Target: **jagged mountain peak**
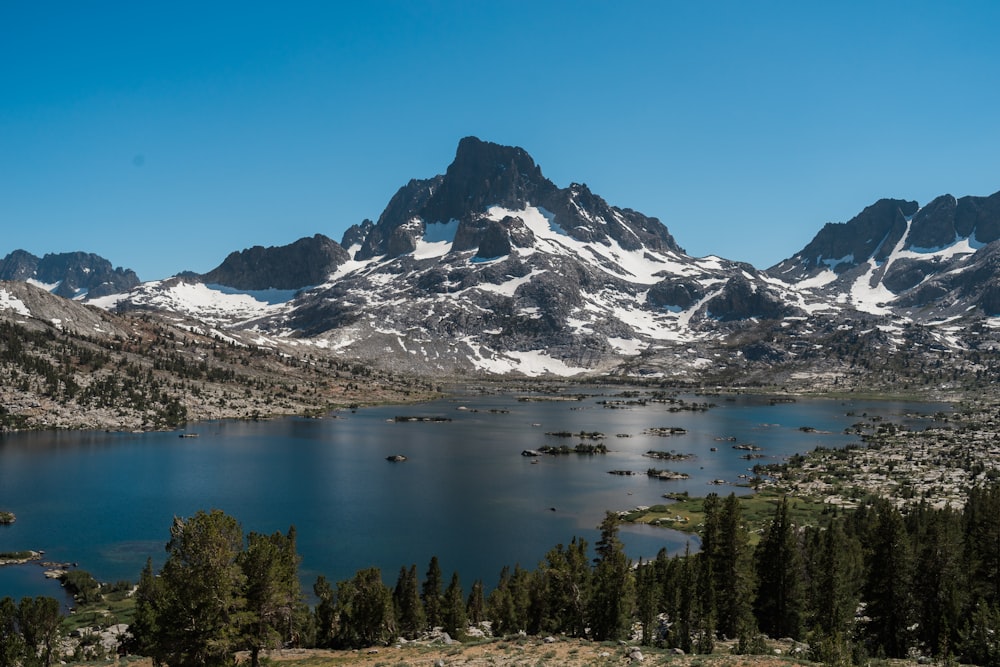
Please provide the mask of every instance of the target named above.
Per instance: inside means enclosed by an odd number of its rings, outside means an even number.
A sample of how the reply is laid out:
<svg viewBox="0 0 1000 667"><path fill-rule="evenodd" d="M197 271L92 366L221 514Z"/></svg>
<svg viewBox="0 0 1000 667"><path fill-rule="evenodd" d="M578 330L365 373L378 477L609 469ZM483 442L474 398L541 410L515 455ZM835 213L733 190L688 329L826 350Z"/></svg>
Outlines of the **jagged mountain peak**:
<svg viewBox="0 0 1000 667"><path fill-rule="evenodd" d="M322 234L316 234L311 237L304 237L288 245L273 247L256 246L240 251L233 252L216 268L200 277L204 282L219 284L241 290L293 290L321 284L342 264L349 259L348 253L336 242Z"/></svg>
<svg viewBox="0 0 1000 667"><path fill-rule="evenodd" d="M493 256L479 246L484 240L490 247L500 247L509 244L499 239L497 226L490 221L490 209L498 209L513 212L535 208L549 212L555 223L570 237L582 242L616 243L631 251L645 247L656 250L683 252L661 222L632 210L611 206L582 183L573 183L567 188L559 188L543 175L541 169L524 149L466 137L460 141L455 158L444 174L425 180L412 180L397 191L375 225L366 233L362 227L352 228L351 239L364 238L354 258L362 261L381 256L397 257L414 252L430 226L455 224L453 251L477 251L480 257ZM510 246L523 243L523 237L508 240Z"/></svg>
<svg viewBox="0 0 1000 667"><path fill-rule="evenodd" d="M62 253L47 253L41 258L23 250L15 250L0 260L0 280L12 280L33 282L37 285L65 298L94 298L126 291L139 284L139 279L133 270L112 266L110 261L98 255L81 251Z"/></svg>
<svg viewBox="0 0 1000 667"><path fill-rule="evenodd" d="M556 187L542 175L541 169L524 149L483 141L475 137L466 137L460 141L453 161L447 169L444 180L428 202L428 214L440 221L459 218L468 208L483 209L488 206L496 205L512 209L521 208L526 203L536 201Z"/></svg>
<svg viewBox="0 0 1000 667"><path fill-rule="evenodd" d="M820 347L812 339L859 327L887 350L903 344L898 332L913 324L1000 314L1000 250L985 245L1000 237L1000 193L989 197L939 197L924 206L906 199L879 199L847 222L826 224L803 250L766 272L715 256L696 258L687 255L659 220L609 203L579 180L563 188L549 181L526 150L469 137L460 140L453 160L441 175L409 181L396 192L376 221L366 220L345 231L335 267L294 254L278 261L277 249L255 248L231 255L223 264L236 279L207 274L194 282L167 281L135 290L119 305L178 312L225 329L248 329L276 345L307 346L412 372L566 374L629 369L680 376L730 364L800 363ZM275 287L275 281L239 282L236 278L266 275L268 265L325 265L324 274L295 284L314 288L281 295L242 293L205 283L211 281L245 289ZM934 345L952 345L953 329L932 335ZM310 244L337 245L318 235Z"/></svg>
<svg viewBox="0 0 1000 667"><path fill-rule="evenodd" d="M802 251L768 270L770 275L823 301L845 303L870 313L921 319L963 316L979 307L979 313L989 314L990 297L979 298L987 275L992 275L991 244L1000 238L1000 196L1000 192L988 197L941 195L923 206L904 200L883 199L868 207L848 223L827 224Z"/></svg>

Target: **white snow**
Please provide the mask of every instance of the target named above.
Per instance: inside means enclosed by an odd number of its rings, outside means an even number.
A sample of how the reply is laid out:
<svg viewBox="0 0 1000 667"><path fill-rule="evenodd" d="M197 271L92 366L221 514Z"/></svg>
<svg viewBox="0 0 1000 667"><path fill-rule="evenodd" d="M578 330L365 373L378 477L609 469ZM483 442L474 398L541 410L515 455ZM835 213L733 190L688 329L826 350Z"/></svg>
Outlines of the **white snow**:
<svg viewBox="0 0 1000 667"><path fill-rule="evenodd" d="M15 296L4 289L0 288L0 310L12 310L17 313L26 317L30 317L31 313L23 302Z"/></svg>
<svg viewBox="0 0 1000 667"><path fill-rule="evenodd" d="M810 289L824 286L836 280L838 276L832 269L827 269L812 277L799 282L795 285L800 289Z"/></svg>
<svg viewBox="0 0 1000 667"><path fill-rule="evenodd" d="M257 298L251 294L242 292L228 293L219 289L214 289L204 284L179 281L164 288L163 281L151 281L135 289L128 295L131 301L138 304L149 305L166 310L192 315L210 324L221 321L230 322L260 317L266 314L279 312L287 306L284 302L270 303ZM100 300L101 306L115 299Z"/></svg>
<svg viewBox="0 0 1000 667"><path fill-rule="evenodd" d="M119 302L127 298L130 295L127 293L120 293L94 298L89 300L87 304L106 310L112 310L117 306Z"/></svg>
<svg viewBox="0 0 1000 667"><path fill-rule="evenodd" d="M442 242L453 243L460 222L456 219L452 219L446 223L436 222L425 225L423 237L424 242L429 243L438 243Z"/></svg>
<svg viewBox="0 0 1000 667"><path fill-rule="evenodd" d="M415 259L429 259L444 256L450 251L452 244L444 241L428 243L419 238L416 242L416 247L412 254Z"/></svg>
<svg viewBox="0 0 1000 667"><path fill-rule="evenodd" d="M34 278L28 278L25 282L32 285L43 289L47 291L52 292L58 288L61 283L61 280L54 283L45 283L38 280Z"/></svg>
<svg viewBox="0 0 1000 667"><path fill-rule="evenodd" d="M499 284L486 283L482 283L466 289L471 290L477 290L501 295L510 297L514 296L516 291L520 286L530 282L536 276L548 272L545 270L540 270L536 269L522 277L516 277ZM460 294L460 291L455 294ZM461 290L463 292L468 290Z"/></svg>
<svg viewBox="0 0 1000 667"><path fill-rule="evenodd" d="M850 289L850 299L852 304L860 310L874 314L890 314L890 309L884 305L894 299L895 295L879 282L875 287L871 287L871 278L877 267L875 260L868 260L869 270L864 274L858 277Z"/></svg>
<svg viewBox="0 0 1000 667"><path fill-rule="evenodd" d="M629 339L613 337L608 337L607 342L614 348L616 352L625 356L634 356L639 355L646 346L642 341L632 338Z"/></svg>
<svg viewBox="0 0 1000 667"><path fill-rule="evenodd" d="M903 258L926 259L930 257L945 259L950 259L956 256L971 254L984 245L974 240L971 237L963 238L956 236L955 240L950 244L936 248L924 248L914 247L894 253L894 259Z"/></svg>
<svg viewBox="0 0 1000 667"><path fill-rule="evenodd" d="M588 372L586 368L572 366L561 360L551 357L543 350L521 351L508 351L500 353L483 346L470 337L459 339L468 346L471 353L469 359L479 370L500 374L518 372L531 377L536 377L546 375L553 375L565 377L572 376Z"/></svg>
<svg viewBox="0 0 1000 667"><path fill-rule="evenodd" d="M831 272L839 265L843 263L849 263L854 264L854 254L850 254L843 257L834 259L825 259L817 258L817 263L825 264Z"/></svg>
<svg viewBox="0 0 1000 667"><path fill-rule="evenodd" d="M571 237L557 223L553 214L542 208L529 205L524 210L511 210L496 206L489 208L487 214L490 219L501 220L507 216L519 217L534 234L538 251L564 255L568 253L574 254L591 263L591 258L599 259L595 265L605 272L637 284L656 284L664 274L689 275L695 271L691 266L670 257L668 253L655 253L646 249L626 250L613 240L609 244L579 241Z"/></svg>
<svg viewBox="0 0 1000 667"><path fill-rule="evenodd" d="M204 284L208 289L217 291L223 294L233 296L237 296L241 295L249 297L256 301L270 305L280 304L290 301L301 291L308 291L311 287L306 287L299 290L281 290L272 288L264 290L240 290L220 284Z"/></svg>

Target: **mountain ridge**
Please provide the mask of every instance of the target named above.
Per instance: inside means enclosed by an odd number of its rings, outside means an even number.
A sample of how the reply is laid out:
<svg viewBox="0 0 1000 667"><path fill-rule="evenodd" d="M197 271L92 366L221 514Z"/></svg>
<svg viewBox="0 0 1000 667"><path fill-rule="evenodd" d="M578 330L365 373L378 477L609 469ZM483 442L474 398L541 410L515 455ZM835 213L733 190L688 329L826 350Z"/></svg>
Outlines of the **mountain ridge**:
<svg viewBox="0 0 1000 667"><path fill-rule="evenodd" d="M809 342L839 327L872 321L884 336L864 339L889 353L916 339L950 350L967 350L975 344L965 332L975 322L992 327L1000 300L1000 193L985 197L941 195L923 206L905 199L879 199L846 223L826 223L803 249L766 270L714 256L690 257L658 219L611 205L578 182L561 189L546 178L526 150L465 137L444 174L410 181L397 190L379 217L347 228L340 244L319 233L284 246L235 251L208 274L187 274L87 300L108 309L176 314L201 320L221 330L252 332L265 345L302 347L417 373L561 375L616 373L693 378L740 369L750 373L800 363ZM923 339L907 330L925 326Z"/></svg>

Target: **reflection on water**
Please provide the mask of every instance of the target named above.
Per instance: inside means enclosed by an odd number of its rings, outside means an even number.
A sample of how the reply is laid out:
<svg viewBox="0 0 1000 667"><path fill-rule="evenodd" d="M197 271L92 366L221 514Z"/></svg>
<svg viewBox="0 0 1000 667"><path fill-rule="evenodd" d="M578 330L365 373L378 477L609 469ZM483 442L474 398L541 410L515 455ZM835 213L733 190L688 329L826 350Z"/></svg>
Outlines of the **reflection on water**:
<svg viewBox="0 0 1000 667"><path fill-rule="evenodd" d="M55 432L0 436L0 508L16 511L18 523L0 531L0 550L44 549L48 560L77 562L103 581L135 580L148 557L161 564L172 518L217 507L240 519L245 531L272 532L296 525L306 587L319 573L338 580L369 564L379 566L390 584L401 566L416 563L421 572L434 554L446 571L458 570L466 586L479 577L492 587L503 564L534 566L549 548L581 535L593 545L603 512L659 503L666 491L746 493L745 487L707 485L713 479L737 482L756 461L743 459L733 444L753 444L765 462L819 446L837 446L858 441L843 429L875 413L899 420L905 412L932 413L947 406L865 401L804 400L773 405L762 397L713 398L686 396L689 401L715 400L717 406L705 412L670 412L670 406L658 403L615 409L602 408L596 395L577 402L520 402L512 394L453 398L417 406L373 408L322 420L288 419L260 422L208 422L188 427L198 438L179 438L177 433L132 434ZM690 537L667 530L629 526L622 533L631 556L653 557L660 548L682 552ZM520 452L546 445L577 444L580 440L546 435L557 431L600 431L610 451L605 455L524 457ZM37 568L0 568L0 595L53 594ZM691 475L684 481L654 481L643 474L648 467L667 468ZM693 455L685 461L656 461L642 455L649 450L672 450ZM397 423L391 418L400 415L448 417L452 421ZM647 428L685 428L684 435L650 436ZM393 453L407 456L404 464L385 461ZM609 470L634 470L637 476L608 475Z"/></svg>

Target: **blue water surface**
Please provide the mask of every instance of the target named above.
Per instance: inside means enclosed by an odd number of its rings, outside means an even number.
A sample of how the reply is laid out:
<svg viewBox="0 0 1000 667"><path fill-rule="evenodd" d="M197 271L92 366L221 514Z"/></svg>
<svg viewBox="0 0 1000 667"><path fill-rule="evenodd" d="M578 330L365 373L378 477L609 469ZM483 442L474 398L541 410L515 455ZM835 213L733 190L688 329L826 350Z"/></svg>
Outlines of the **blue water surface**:
<svg viewBox="0 0 1000 667"><path fill-rule="evenodd" d="M860 441L843 429L874 414L901 421L906 413L934 413L947 405L813 399L774 404L766 397L681 397L690 402L715 402L715 407L703 412L670 412L670 405L655 403L612 410L599 404L618 390L583 390L591 393L579 402L519 402L517 394L463 395L414 406L392 406L339 412L329 418L207 422L187 427L198 438L178 438L179 433L46 432L0 435L0 508L16 512L17 523L0 529L0 550L44 549L46 561L74 562L103 581L136 580L147 558L162 565L173 516L189 516L201 509L219 508L239 519L245 531L271 532L296 526L303 584L308 589L319 573L338 581L367 566L378 566L391 586L401 566L415 564L422 575L432 555L437 555L447 576L456 569L466 587L479 578L492 588L503 565L535 566L550 548L580 535L593 545L605 511L659 503L667 491L747 493L746 487L708 485L714 479L736 482L754 462L742 459L728 439L759 445L767 463L820 446L839 446ZM669 530L639 526L623 528L622 535L631 557L653 557L662 547L675 554L697 539ZM521 450L581 442L546 435L558 431L601 431L611 452L605 455L524 457ZM0 568L0 596L58 595L58 584L45 580L38 564ZM610 469L643 472L651 466L690 473L690 480L667 482L640 476L609 476ZM653 461L642 454L651 449L692 453L694 458L680 462ZM661 438L643 433L648 427L683 427L687 434ZM441 416L452 421L396 423L395 415ZM387 455L406 455L404 463L386 462Z"/></svg>

